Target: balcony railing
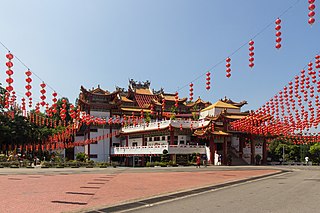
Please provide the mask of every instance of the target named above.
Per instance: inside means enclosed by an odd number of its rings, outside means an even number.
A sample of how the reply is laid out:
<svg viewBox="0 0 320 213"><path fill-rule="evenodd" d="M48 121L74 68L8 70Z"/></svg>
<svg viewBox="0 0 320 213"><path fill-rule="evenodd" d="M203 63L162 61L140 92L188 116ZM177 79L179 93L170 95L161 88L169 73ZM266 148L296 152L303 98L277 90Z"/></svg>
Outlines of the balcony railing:
<svg viewBox="0 0 320 213"><path fill-rule="evenodd" d="M150 124L144 123L134 126L127 126L122 128L122 131L126 133L134 132L139 131L146 131L155 130L159 128L162 129L169 127L170 124L172 127L179 128L190 129L191 127L194 129L205 127L209 124L209 121L200 121L182 120L167 120L163 121L155 122L148 123Z"/></svg>
<svg viewBox="0 0 320 213"><path fill-rule="evenodd" d="M166 150L168 151L168 154L189 154L196 153L205 154L206 150L205 146L191 145L155 145L153 146L141 146L121 147L112 147L111 150L111 154L114 155L147 155L154 154L158 155L163 154L163 151Z"/></svg>

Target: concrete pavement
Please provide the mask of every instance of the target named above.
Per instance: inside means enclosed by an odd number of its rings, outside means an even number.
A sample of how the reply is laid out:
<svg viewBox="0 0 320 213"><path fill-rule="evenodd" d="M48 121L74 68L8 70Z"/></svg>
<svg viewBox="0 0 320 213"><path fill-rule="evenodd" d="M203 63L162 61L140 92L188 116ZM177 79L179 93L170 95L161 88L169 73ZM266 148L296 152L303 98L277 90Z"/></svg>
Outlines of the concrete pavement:
<svg viewBox="0 0 320 213"><path fill-rule="evenodd" d="M259 167L212 167L198 169L193 167L153 168L107 168L103 169L97 168L81 168L45 169L12 169L0 168L0 186L3 193L0 194L0 212L21 212L21 208L25 212L85 212L91 210L99 209L145 198L157 196L180 191L184 191L201 187L250 178L279 172L279 169Z"/></svg>

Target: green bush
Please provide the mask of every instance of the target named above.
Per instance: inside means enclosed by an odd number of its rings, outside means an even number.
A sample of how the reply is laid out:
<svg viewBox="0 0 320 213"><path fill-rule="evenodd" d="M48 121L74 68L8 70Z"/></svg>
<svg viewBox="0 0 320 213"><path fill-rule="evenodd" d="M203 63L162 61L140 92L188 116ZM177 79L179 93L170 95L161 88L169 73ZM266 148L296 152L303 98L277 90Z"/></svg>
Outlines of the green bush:
<svg viewBox="0 0 320 213"><path fill-rule="evenodd" d="M147 162L146 165L146 167L154 167L155 165L155 163L153 162Z"/></svg>
<svg viewBox="0 0 320 213"><path fill-rule="evenodd" d="M7 160L7 156L4 154L0 154L0 162L6 162Z"/></svg>
<svg viewBox="0 0 320 213"><path fill-rule="evenodd" d="M78 153L76 155L76 160L82 162L84 162L88 160L89 159L87 154L86 154L82 152Z"/></svg>

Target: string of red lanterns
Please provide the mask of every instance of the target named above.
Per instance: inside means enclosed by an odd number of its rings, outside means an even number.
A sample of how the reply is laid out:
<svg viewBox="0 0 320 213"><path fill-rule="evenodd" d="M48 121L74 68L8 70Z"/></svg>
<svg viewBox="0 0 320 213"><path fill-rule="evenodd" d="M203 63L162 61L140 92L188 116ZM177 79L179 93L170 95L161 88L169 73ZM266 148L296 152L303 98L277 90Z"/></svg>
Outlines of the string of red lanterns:
<svg viewBox="0 0 320 213"><path fill-rule="evenodd" d="M210 87L211 82L210 84L211 77L209 76L212 74L208 71L206 74L206 90L210 90L211 86Z"/></svg>
<svg viewBox="0 0 320 213"><path fill-rule="evenodd" d="M193 94L194 96L193 89L194 91L193 86L194 86L192 82L188 85L190 86L189 91L189 97L190 95L189 100L192 101L193 99Z"/></svg>
<svg viewBox="0 0 320 213"><path fill-rule="evenodd" d="M280 37L282 33L281 33L280 29L281 31L281 24L280 26L281 22L281 19L279 18L277 18L275 22L276 26L275 28L276 32L276 43L275 47L278 49L280 49L282 45L281 44L282 38Z"/></svg>
<svg viewBox="0 0 320 213"><path fill-rule="evenodd" d="M251 40L249 42L249 67L252 68L254 67L254 42L255 41Z"/></svg>
<svg viewBox="0 0 320 213"><path fill-rule="evenodd" d="M314 13L315 6L314 2L316 1L314 0L308 0L309 4L308 8L309 10L308 16L309 16L308 22L310 25L314 24L315 20L314 15L315 17L315 11Z"/></svg>
<svg viewBox="0 0 320 213"><path fill-rule="evenodd" d="M231 60L228 56L226 59L226 77L229 78L231 77L231 63L230 65Z"/></svg>

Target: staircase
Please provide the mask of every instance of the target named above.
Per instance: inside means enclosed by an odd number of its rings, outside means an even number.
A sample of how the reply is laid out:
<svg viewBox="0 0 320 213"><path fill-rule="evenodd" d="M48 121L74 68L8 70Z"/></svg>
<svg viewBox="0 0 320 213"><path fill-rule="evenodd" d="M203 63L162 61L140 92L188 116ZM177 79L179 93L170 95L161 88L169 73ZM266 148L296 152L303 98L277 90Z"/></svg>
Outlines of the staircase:
<svg viewBox="0 0 320 213"><path fill-rule="evenodd" d="M230 164L234 166L249 165L245 160L241 158L235 153L237 151L233 149L229 149L228 151L230 152L228 152L232 157L232 164Z"/></svg>

